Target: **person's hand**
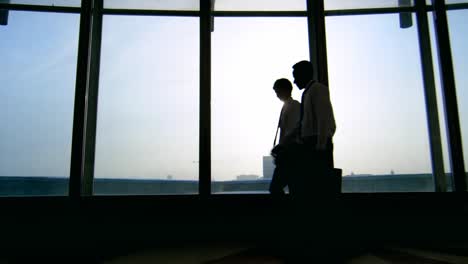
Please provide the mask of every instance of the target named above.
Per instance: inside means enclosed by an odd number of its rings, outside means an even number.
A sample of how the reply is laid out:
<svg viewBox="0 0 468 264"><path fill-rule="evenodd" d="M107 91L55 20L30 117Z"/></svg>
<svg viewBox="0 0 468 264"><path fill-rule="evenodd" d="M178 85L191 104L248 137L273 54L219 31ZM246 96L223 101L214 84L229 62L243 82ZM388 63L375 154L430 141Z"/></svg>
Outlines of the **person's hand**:
<svg viewBox="0 0 468 264"><path fill-rule="evenodd" d="M283 146L279 145L276 145L271 151L271 156L276 157L279 152L283 149Z"/></svg>
<svg viewBox="0 0 468 264"><path fill-rule="evenodd" d="M326 148L326 144L320 143L317 142L316 146L316 150L319 151L324 151Z"/></svg>

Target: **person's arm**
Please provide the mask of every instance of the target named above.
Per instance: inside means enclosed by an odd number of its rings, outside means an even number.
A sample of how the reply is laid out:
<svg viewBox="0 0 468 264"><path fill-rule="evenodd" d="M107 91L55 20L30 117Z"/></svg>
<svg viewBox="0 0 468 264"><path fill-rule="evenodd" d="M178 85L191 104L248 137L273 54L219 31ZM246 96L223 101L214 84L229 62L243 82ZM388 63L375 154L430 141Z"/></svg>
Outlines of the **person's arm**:
<svg viewBox="0 0 468 264"><path fill-rule="evenodd" d="M295 126L294 129L291 130L284 135L283 142L282 141L281 145L287 145L292 143L295 142L297 137L299 133L299 127L297 126Z"/></svg>
<svg viewBox="0 0 468 264"><path fill-rule="evenodd" d="M328 90L326 86L320 86L316 91L316 95L313 103L314 107L315 115L317 119L317 141L316 150L324 150L326 146L327 140L329 136L330 127L332 112L332 108Z"/></svg>
<svg viewBox="0 0 468 264"><path fill-rule="evenodd" d="M284 112L284 121L282 129L283 138L282 142L285 142L286 144L290 143L295 140L297 136L299 131L298 131L300 115L300 104L295 101L289 105L288 106L287 111Z"/></svg>
<svg viewBox="0 0 468 264"><path fill-rule="evenodd" d="M272 156L276 156L276 154L289 145L295 142L298 136L299 132L299 124L297 121L297 123L292 130L285 134L284 135L278 145L275 146L271 151Z"/></svg>
<svg viewBox="0 0 468 264"><path fill-rule="evenodd" d="M293 101L291 104L288 108L287 115L285 120L285 124L284 124L286 135L291 133L296 129L299 127L300 115L300 105L297 101Z"/></svg>

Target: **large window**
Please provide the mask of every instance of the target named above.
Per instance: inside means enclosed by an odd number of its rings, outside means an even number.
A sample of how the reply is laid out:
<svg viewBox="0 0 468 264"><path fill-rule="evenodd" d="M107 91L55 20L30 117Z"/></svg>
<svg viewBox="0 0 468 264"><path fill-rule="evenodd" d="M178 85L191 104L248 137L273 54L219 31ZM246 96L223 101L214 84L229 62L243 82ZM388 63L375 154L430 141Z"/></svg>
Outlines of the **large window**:
<svg viewBox="0 0 468 264"><path fill-rule="evenodd" d="M370 15L326 17L326 26L330 91L337 124L337 131L334 138L335 148L335 166L343 168L343 192L415 192L434 191L424 98L417 31L415 26L404 29L400 28L398 13L384 15Z"/></svg>
<svg viewBox="0 0 468 264"><path fill-rule="evenodd" d="M270 181L273 163L269 157L282 104L276 96L272 88L275 80L281 78L287 78L292 81L292 65L301 60L308 59L308 39L306 18L215 18L215 29L212 35L212 162L212 189L214 193L249 192L267 192ZM294 86L293 98L300 100L299 90Z"/></svg>
<svg viewBox="0 0 468 264"><path fill-rule="evenodd" d="M0 120L2 124L0 131L0 196L19 195L66 195L68 191L68 182L70 171L71 145L78 37L79 16L74 14L39 13L29 12L9 11L7 25L0 26Z"/></svg>
<svg viewBox="0 0 468 264"><path fill-rule="evenodd" d="M104 16L103 32L96 144L96 153L94 190L96 194L177 194L198 192L199 92L199 19L187 17Z"/></svg>
<svg viewBox="0 0 468 264"><path fill-rule="evenodd" d="M280 78L292 79L292 65L299 61L309 59L310 44L315 32L308 32L307 0L212 0L211 41L209 49L211 60L211 82L200 83L200 63L207 63L200 55L200 0L155 1L104 0L102 39L98 31L93 31L91 50L101 43L98 80L88 80L98 85L95 161L86 164L93 179L94 194L102 195L143 194L197 194L199 189L199 153L211 154L211 189L213 193L267 193L275 165L270 154L282 104L272 89L273 83ZM432 171L425 98L416 17L413 13L414 0L353 0L345 1L324 1L329 85L337 126L334 142L335 166L343 169L343 192L421 192L434 191L434 176ZM3 125L0 131L0 196L29 195L68 195L73 127L83 126L73 119L78 47L85 48L88 43L78 44L80 32L85 36L86 30L80 27L80 12L81 0L0 0L0 119ZM464 22L467 0L446 0L465 162L468 168L468 103L467 53L468 33ZM438 61L431 12L428 8L444 166L449 191L452 183ZM200 134L200 101L201 88L211 83L211 116L201 116L205 120L210 117L210 151L199 150ZM294 84L292 97L300 102L301 93ZM84 157L93 151L87 144Z"/></svg>

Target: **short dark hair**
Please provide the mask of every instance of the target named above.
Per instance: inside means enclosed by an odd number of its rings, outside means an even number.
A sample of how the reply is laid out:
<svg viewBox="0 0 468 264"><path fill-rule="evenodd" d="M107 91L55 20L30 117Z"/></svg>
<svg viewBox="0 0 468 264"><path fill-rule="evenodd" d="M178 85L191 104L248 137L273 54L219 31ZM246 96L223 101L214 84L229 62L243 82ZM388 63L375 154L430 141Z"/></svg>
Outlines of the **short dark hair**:
<svg viewBox="0 0 468 264"><path fill-rule="evenodd" d="M313 66L313 64L309 61L304 60L299 62L295 64L294 64L292 68L296 71L305 74L310 74L312 77L314 73Z"/></svg>
<svg viewBox="0 0 468 264"><path fill-rule="evenodd" d="M291 83L288 79L284 78L282 78L277 80L276 80L274 84L273 88L276 92L276 90L280 90L289 91L291 94L293 88Z"/></svg>

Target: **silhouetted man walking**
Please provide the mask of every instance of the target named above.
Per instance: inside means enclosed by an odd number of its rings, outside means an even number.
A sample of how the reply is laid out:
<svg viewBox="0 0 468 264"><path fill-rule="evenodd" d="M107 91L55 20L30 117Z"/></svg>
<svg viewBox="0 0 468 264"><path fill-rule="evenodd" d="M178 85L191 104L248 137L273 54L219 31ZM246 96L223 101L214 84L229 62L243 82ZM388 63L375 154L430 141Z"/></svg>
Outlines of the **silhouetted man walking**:
<svg viewBox="0 0 468 264"><path fill-rule="evenodd" d="M293 66L293 70L294 82L300 90L304 89L302 95L300 111L300 121L297 130L297 139L301 147L301 152L298 156L299 162L298 172L294 175L294 186L290 186L290 192L301 196L320 195L326 195L332 193L334 189L331 172L334 166L333 155L333 146L332 139L336 129L334 114L330 99L329 90L327 86L313 79L313 65L308 61L300 61Z"/></svg>
<svg viewBox="0 0 468 264"><path fill-rule="evenodd" d="M284 103L281 112L278 125L280 132L279 142L278 145L284 145L287 137L294 132L297 127L300 116L300 103L291 97L292 85L290 81L283 78L275 81L273 88L278 98ZM281 168L281 164L276 163L276 168L275 168L269 190L272 195L280 195L284 194L284 189L287 184L287 178L288 168L286 167ZM275 139L274 145L276 142L276 134Z"/></svg>

